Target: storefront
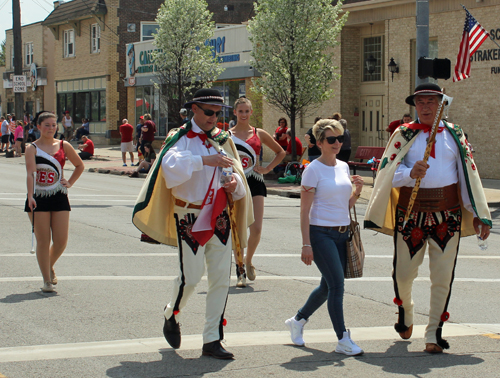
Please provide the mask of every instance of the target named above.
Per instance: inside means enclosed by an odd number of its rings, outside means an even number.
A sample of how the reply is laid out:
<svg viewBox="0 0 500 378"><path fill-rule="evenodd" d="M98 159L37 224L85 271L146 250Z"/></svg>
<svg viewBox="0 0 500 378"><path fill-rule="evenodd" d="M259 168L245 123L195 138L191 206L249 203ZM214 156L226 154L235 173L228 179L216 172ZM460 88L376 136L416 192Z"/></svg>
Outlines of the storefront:
<svg viewBox="0 0 500 378"><path fill-rule="evenodd" d="M156 67L152 61L151 54L156 48L151 41L144 41L127 45L127 68L125 84L128 88L128 113L129 121L135 120L137 125L142 114L150 113L157 126L157 136L165 137L169 129L179 126L180 118L169 117L166 102L162 100L160 92L161 88L157 85L159 81L155 71ZM213 86L223 94L226 103L231 104L239 97L246 95L251 78L256 76L256 72L250 64L251 43L248 38L248 33L245 25L237 25L216 29L213 38L206 42L213 46L214 53L218 58L219 62L225 69ZM228 123L232 116L232 111L224 108L224 113L220 121L223 126Z"/></svg>

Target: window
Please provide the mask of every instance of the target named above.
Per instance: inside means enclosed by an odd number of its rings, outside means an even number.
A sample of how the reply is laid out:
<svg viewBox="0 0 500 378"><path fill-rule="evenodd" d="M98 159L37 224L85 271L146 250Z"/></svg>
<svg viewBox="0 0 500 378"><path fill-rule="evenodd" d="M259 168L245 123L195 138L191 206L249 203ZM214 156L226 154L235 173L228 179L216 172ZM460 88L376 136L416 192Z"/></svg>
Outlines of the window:
<svg viewBox="0 0 500 378"><path fill-rule="evenodd" d="M152 34L156 33L159 26L158 24L154 23L141 22L141 41L153 40L154 39L154 35Z"/></svg>
<svg viewBox="0 0 500 378"><path fill-rule="evenodd" d="M99 24L92 24L91 27L91 53L96 53L100 52L100 28Z"/></svg>
<svg viewBox="0 0 500 378"><path fill-rule="evenodd" d="M378 36L376 37L364 38L363 43L363 81L379 81L383 80L382 57L383 57L382 44L382 36ZM366 63L368 59L374 59L375 65L374 72L370 74L367 68L367 64Z"/></svg>
<svg viewBox="0 0 500 378"><path fill-rule="evenodd" d="M11 49L11 68L14 69L14 47L12 44Z"/></svg>
<svg viewBox="0 0 500 378"><path fill-rule="evenodd" d="M33 43L31 42L29 42L25 44L25 64L26 66L30 66L33 62Z"/></svg>
<svg viewBox="0 0 500 378"><path fill-rule="evenodd" d="M65 30L64 33L64 57L71 57L75 56L74 44L74 30L70 29L72 30Z"/></svg>
<svg viewBox="0 0 500 378"><path fill-rule="evenodd" d="M87 91L83 92L59 93L57 95L57 113L60 117L67 109L73 117L74 123L80 123L81 118L89 118L93 123L106 121L106 91Z"/></svg>

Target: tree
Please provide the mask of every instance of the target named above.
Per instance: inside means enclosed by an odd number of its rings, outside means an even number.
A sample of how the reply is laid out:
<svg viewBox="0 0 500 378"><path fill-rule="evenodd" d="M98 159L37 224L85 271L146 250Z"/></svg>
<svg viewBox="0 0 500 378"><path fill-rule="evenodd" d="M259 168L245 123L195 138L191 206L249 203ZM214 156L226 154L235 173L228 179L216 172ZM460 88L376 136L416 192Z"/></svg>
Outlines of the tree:
<svg viewBox="0 0 500 378"><path fill-rule="evenodd" d="M297 153L295 143L295 119L300 114L304 114L318 107L334 93L330 88L331 82L339 78L335 71L338 67L333 66L333 48L339 43L337 38L347 19L347 13L339 18L342 2L338 1L334 7L331 0L260 0L255 6L256 15L249 23L250 39L253 45L252 56L254 60L253 65L263 76L254 80L254 90L262 94L269 104L282 111L290 118L292 137L292 155L294 160Z"/></svg>
<svg viewBox="0 0 500 378"><path fill-rule="evenodd" d="M0 45L0 66L5 66L5 56L6 44L6 40L4 40Z"/></svg>
<svg viewBox="0 0 500 378"><path fill-rule="evenodd" d="M159 26L154 42L158 49L152 53L158 78L162 87L163 94L167 100L169 113L173 120L177 118L188 94L197 89L208 85L217 78L224 69L217 61L214 48L211 46L210 39L213 35L216 26L211 20L212 14L207 8L206 0L166 0L159 9L156 20Z"/></svg>

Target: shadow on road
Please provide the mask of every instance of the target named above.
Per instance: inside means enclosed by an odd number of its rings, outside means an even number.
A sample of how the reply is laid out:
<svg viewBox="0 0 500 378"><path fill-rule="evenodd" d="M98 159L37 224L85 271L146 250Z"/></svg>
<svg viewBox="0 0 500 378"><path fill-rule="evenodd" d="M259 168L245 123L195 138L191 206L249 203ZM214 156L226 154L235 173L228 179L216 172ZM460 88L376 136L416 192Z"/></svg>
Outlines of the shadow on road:
<svg viewBox="0 0 500 378"><path fill-rule="evenodd" d="M215 373L225 368L225 367L234 360L219 360L209 357L202 357L200 348L200 358L184 358L178 355L176 351L172 350L168 350L160 351L162 358L160 361L145 362L127 361L122 361L121 365L108 369L106 373L108 377L124 378L125 377L160 377L164 378L171 377L187 376L193 378L202 377L209 373Z"/></svg>
<svg viewBox="0 0 500 378"><path fill-rule="evenodd" d="M8 295L4 298L0 299L1 304L2 303L6 303L10 304L19 303L26 301L37 300L55 296L58 294L56 292L48 293L44 293L40 291L39 291L34 292L21 294L14 294Z"/></svg>
<svg viewBox="0 0 500 378"><path fill-rule="evenodd" d="M299 348L302 350L311 354L306 356L294 357L288 362L282 364L280 365L286 369L301 372L312 372L324 366L340 367L344 366L343 359L351 357L344 355L305 347L301 347L290 345L291 348Z"/></svg>
<svg viewBox="0 0 500 378"><path fill-rule="evenodd" d="M423 351L424 346L422 342L422 352L408 352L408 346L412 343L407 341L397 341L384 353L365 353L363 357L359 361L372 365L381 367L385 372L415 376L429 373L434 369L438 369L456 366L467 365L476 365L485 361L481 358L475 357L469 354L463 354L457 355L446 353L438 355L432 355Z"/></svg>

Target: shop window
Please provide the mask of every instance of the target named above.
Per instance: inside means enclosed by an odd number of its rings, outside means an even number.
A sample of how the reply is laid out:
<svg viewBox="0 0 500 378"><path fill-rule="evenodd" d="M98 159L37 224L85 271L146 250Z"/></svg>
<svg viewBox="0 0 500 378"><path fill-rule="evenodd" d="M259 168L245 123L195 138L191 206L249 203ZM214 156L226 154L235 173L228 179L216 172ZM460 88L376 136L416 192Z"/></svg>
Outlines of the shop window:
<svg viewBox="0 0 500 378"><path fill-rule="evenodd" d="M25 64L26 66L30 66L33 62L33 43L31 42L29 42L25 44Z"/></svg>
<svg viewBox="0 0 500 378"><path fill-rule="evenodd" d="M100 51L100 34L101 32L99 24L96 23L91 25L91 53L99 53Z"/></svg>
<svg viewBox="0 0 500 378"><path fill-rule="evenodd" d="M363 82L374 81L379 81L383 80L383 65L382 67L383 49L382 36L363 38ZM374 69L372 73L369 72L366 63L369 59L374 61Z"/></svg>
<svg viewBox="0 0 500 378"><path fill-rule="evenodd" d="M70 29L72 30L65 30L64 33L64 41L63 39L64 47L64 56L65 58L70 57L74 57L75 55L75 48L74 50L75 45L74 34L74 30Z"/></svg>
<svg viewBox="0 0 500 378"><path fill-rule="evenodd" d="M143 22L141 22L141 41L153 40L154 39L154 35L159 27L159 25L155 23Z"/></svg>

